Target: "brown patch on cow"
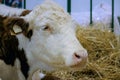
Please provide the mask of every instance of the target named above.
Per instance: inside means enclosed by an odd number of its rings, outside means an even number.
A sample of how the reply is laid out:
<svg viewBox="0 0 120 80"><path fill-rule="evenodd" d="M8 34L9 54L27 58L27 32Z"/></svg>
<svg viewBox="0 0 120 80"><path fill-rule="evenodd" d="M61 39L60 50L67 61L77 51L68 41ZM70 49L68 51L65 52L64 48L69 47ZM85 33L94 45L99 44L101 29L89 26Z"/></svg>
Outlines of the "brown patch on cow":
<svg viewBox="0 0 120 80"><path fill-rule="evenodd" d="M8 17L4 17L0 15L0 36L1 38L4 34L5 32L4 23L3 25L3 20L4 20Z"/></svg>
<svg viewBox="0 0 120 80"><path fill-rule="evenodd" d="M16 37L15 36L7 35L3 37L1 37L0 44L0 59L4 60L5 63L9 65L12 65L13 67L16 57L17 57L18 49L18 41ZM14 46L13 44L14 42Z"/></svg>
<svg viewBox="0 0 120 80"><path fill-rule="evenodd" d="M17 55L17 58L20 60L21 70L26 79L28 78L28 72L30 67L29 66L27 62L27 60L24 50L23 49L21 50L17 50L19 51Z"/></svg>
<svg viewBox="0 0 120 80"><path fill-rule="evenodd" d="M22 12L20 16L25 16L31 12L31 10L26 10Z"/></svg>

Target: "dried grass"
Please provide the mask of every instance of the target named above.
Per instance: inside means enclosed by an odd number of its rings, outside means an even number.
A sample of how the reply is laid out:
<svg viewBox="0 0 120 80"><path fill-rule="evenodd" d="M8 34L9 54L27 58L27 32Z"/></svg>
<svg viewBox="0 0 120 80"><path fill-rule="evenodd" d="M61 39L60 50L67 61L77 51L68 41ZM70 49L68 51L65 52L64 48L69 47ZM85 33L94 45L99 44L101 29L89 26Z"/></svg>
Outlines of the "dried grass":
<svg viewBox="0 0 120 80"><path fill-rule="evenodd" d="M105 30L96 29L90 28L85 29L81 28L78 28L77 31L77 37L78 39L84 47L85 48L86 48L89 54L88 61L86 68L81 71L72 71L74 72L61 71L53 72L52 74L59 77L64 80L120 80L120 45L119 38L115 36L112 32Z"/></svg>

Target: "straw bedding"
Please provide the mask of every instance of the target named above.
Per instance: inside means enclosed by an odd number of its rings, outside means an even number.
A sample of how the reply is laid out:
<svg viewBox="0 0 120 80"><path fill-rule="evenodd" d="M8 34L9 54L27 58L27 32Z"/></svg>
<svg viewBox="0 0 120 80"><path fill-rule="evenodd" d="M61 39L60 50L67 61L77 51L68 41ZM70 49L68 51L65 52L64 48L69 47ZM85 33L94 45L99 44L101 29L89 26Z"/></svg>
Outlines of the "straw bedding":
<svg viewBox="0 0 120 80"><path fill-rule="evenodd" d="M120 80L120 48L119 37L116 37L112 32L105 30L96 29L90 28L85 29L81 28L78 28L77 31L77 37L81 43L84 47L85 48L86 48L89 54L88 61L88 62L85 68L81 71L57 71L52 73L52 75L54 75L61 78L63 80Z"/></svg>

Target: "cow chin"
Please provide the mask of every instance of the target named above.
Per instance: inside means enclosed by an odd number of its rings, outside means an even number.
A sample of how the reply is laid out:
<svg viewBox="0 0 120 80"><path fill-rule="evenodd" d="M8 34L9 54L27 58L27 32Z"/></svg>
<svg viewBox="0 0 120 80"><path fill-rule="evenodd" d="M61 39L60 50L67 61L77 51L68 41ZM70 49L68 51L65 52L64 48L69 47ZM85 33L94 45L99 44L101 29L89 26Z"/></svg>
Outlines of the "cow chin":
<svg viewBox="0 0 120 80"><path fill-rule="evenodd" d="M88 60L85 60L77 63L73 62L75 63L71 62L68 66L68 64L66 64L66 70L73 71L77 71L81 70L86 67L87 61ZM73 61L74 61L74 60L73 59Z"/></svg>
<svg viewBox="0 0 120 80"><path fill-rule="evenodd" d="M52 69L49 68L48 70L46 69L48 71L54 71L58 70L71 71L81 71L84 67L85 69L86 63L85 61L84 63L82 63L74 65L69 65L69 66L65 64L60 64L62 65L58 64L60 65L53 64L52 67Z"/></svg>

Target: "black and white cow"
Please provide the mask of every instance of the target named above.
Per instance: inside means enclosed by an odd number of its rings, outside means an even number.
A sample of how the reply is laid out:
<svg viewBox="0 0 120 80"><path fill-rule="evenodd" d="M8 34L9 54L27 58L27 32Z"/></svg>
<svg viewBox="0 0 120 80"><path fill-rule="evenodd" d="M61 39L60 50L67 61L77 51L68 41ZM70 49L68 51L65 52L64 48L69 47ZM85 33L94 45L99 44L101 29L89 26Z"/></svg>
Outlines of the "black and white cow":
<svg viewBox="0 0 120 80"><path fill-rule="evenodd" d="M31 80L31 77L34 71L38 69L49 71L51 71L59 69L74 70L78 70L82 69L85 65L87 61L87 52L79 42L76 37L75 30L75 23L72 19L70 15L66 12L58 5L55 3L51 1L45 1L43 4L39 5L33 9L30 13L24 16L21 15L25 10L22 11L22 9L18 10L18 14L16 11L14 12L13 8L7 8L5 9L9 11L5 14L4 14L6 11L2 13L2 7L0 10L0 38L0 57L1 61L0 66L0 78L4 80ZM13 73L7 74L10 73L2 70L6 69L5 65L8 65L11 70L15 71L13 75ZM17 79L12 78L9 76L14 76L14 74L17 74Z"/></svg>

